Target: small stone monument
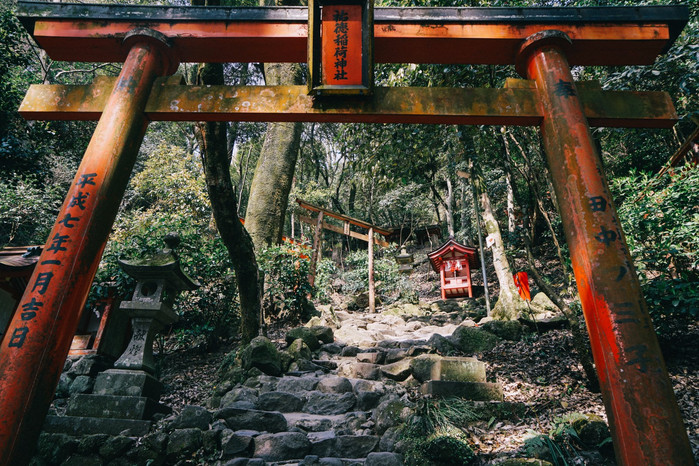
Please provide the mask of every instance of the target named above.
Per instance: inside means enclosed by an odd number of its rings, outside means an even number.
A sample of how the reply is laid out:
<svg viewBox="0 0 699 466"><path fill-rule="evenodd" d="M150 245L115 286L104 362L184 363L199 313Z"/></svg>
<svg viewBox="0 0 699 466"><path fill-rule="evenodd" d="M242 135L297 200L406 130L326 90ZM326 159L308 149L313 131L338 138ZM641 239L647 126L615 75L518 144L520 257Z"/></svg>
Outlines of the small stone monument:
<svg viewBox="0 0 699 466"><path fill-rule="evenodd" d="M131 301L122 302L119 309L130 317L133 331L131 339L125 351L114 364L114 368L100 373L97 377L92 394L82 394L71 397L66 410L66 418L74 417L71 430L73 434L90 433L103 433L115 435L127 429L134 435L143 435L148 432L153 415L159 412L168 413L169 409L158 402L162 387L161 382L156 378L152 344L155 336L158 331L176 321L178 317L172 310L172 305L178 293L185 290L193 290L200 286L183 271L174 250L180 241L177 235L169 234L164 238L167 248L151 257L133 260L119 260L119 264L126 273L138 281Z"/></svg>
<svg viewBox="0 0 699 466"><path fill-rule="evenodd" d="M414 263L413 254L408 254L406 248L401 248L401 253L395 257L396 261L399 266L399 272L410 275L413 270L413 261Z"/></svg>

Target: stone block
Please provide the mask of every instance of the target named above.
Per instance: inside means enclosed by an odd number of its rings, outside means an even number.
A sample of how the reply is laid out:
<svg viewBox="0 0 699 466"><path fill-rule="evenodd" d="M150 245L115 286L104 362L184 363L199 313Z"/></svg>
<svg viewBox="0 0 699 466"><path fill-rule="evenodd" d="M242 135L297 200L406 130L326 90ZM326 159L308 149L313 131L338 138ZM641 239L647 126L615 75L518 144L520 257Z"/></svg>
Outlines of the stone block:
<svg viewBox="0 0 699 466"><path fill-rule="evenodd" d="M352 364L348 367L344 368L350 378L357 378L371 380L379 380L381 376L380 366L374 364L357 362Z"/></svg>
<svg viewBox="0 0 699 466"><path fill-rule="evenodd" d="M316 389L321 392L326 393L346 393L354 391L352 385L347 378L334 376L329 376L321 379L317 385Z"/></svg>
<svg viewBox="0 0 699 466"><path fill-rule="evenodd" d="M318 378L314 377L284 377L279 380L275 390L291 393L297 393L303 391L314 391L318 383Z"/></svg>
<svg viewBox="0 0 699 466"><path fill-rule="evenodd" d="M376 364L382 364L385 359L385 352L366 352L364 353L359 353L356 357L358 362Z"/></svg>
<svg viewBox="0 0 699 466"><path fill-rule="evenodd" d="M86 417L64 416L47 416L43 428L44 432L63 433L74 436L86 435L99 433L111 435L117 435L125 431L134 436L144 436L150 431L151 421L147 420L117 419Z"/></svg>
<svg viewBox="0 0 699 466"><path fill-rule="evenodd" d="M256 431L247 431L243 430L239 431L226 430L221 433L221 440L222 456L228 458L236 456L242 456L247 457L252 453L254 436L258 434Z"/></svg>
<svg viewBox="0 0 699 466"><path fill-rule="evenodd" d="M69 416L79 416L101 418L130 419L139 420L148 419L152 419L153 415L159 412L169 412L169 408L163 406L149 398L130 396L92 395L81 394L71 397L68 402L66 413Z"/></svg>
<svg viewBox="0 0 699 466"><path fill-rule="evenodd" d="M208 430L212 419L211 413L203 407L199 406L189 405L184 407L181 413L174 419L170 425L170 427L175 429L192 428L197 428L203 430Z"/></svg>
<svg viewBox="0 0 699 466"><path fill-rule="evenodd" d="M314 414L322 414L329 415L346 413L354 408L356 401L356 396L352 393L335 394L333 393L323 393L315 391L316 392L309 392L307 404L303 407L303 412Z"/></svg>
<svg viewBox="0 0 699 466"><path fill-rule="evenodd" d="M298 327L289 331L285 337L287 345L291 345L296 339L301 339L309 347L312 352L320 348L321 344L318 338L313 330L309 328L305 327Z"/></svg>
<svg viewBox="0 0 699 466"><path fill-rule="evenodd" d="M292 412L300 411L304 404L304 400L297 396L291 393L276 391L262 393L259 397L255 407L260 410L267 411Z"/></svg>
<svg viewBox="0 0 699 466"><path fill-rule="evenodd" d="M424 383L421 387L421 393L442 397L458 397L478 401L503 401L503 392L502 387L499 383L477 382L460 382L432 380Z"/></svg>
<svg viewBox="0 0 699 466"><path fill-rule="evenodd" d="M314 334L318 340L324 344L328 344L333 343L334 339L333 329L327 326L318 325L316 326L312 326L311 330Z"/></svg>
<svg viewBox="0 0 699 466"><path fill-rule="evenodd" d="M225 408L216 412L213 416L217 419L224 419L229 428L233 430L251 430L271 432L281 432L287 430L287 422L284 416L278 412L271 412L249 409L229 408Z"/></svg>
<svg viewBox="0 0 699 466"><path fill-rule="evenodd" d="M186 456L190 455L200 448L202 444L202 431L195 428L189 428L187 429L175 429L170 435L166 451L167 457L173 460L181 456Z"/></svg>
<svg viewBox="0 0 699 466"><path fill-rule="evenodd" d="M444 357L432 355L421 355L411 361L411 365L412 375L418 380L422 382L429 380L436 380L462 382L485 382L486 378L484 363L474 358L460 357Z"/></svg>
<svg viewBox="0 0 699 466"><path fill-rule="evenodd" d="M284 461L304 458L310 452L311 444L306 435L298 432L282 432L274 434L263 434L255 438L255 445L254 456L268 462L279 461Z"/></svg>
<svg viewBox="0 0 699 466"><path fill-rule="evenodd" d="M99 395L132 396L141 396L158 400L160 396L162 385L160 381L151 375L143 371L134 370L110 369L98 375L93 389L93 393Z"/></svg>
<svg viewBox="0 0 699 466"><path fill-rule="evenodd" d="M406 359L403 359L393 363L385 365L381 367L381 373L386 377L392 380L403 381L408 378L411 374L411 369L410 360Z"/></svg>

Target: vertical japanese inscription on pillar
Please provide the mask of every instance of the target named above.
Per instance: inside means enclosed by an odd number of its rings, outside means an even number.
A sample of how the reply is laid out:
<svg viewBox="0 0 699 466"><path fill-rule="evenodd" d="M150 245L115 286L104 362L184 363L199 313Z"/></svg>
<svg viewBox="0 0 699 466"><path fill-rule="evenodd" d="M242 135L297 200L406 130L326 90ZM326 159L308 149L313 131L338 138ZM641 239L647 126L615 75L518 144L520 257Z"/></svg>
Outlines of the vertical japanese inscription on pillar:
<svg viewBox="0 0 699 466"><path fill-rule="evenodd" d="M322 85L362 85L362 5L324 5L322 9L322 50L321 54L322 60Z"/></svg>
<svg viewBox="0 0 699 466"><path fill-rule="evenodd" d="M28 287L31 292L18 307L20 314L19 324L11 330L11 336L7 346L21 349L27 337L31 335L31 323L42 312L47 312L42 297L51 290L54 273L57 267L61 267L63 258L72 255L71 248L73 243L72 230L79 226L82 217L81 212L85 210L88 199L92 196L96 181L97 173L80 174L74 186L71 200L66 203L55 228L47 244Z"/></svg>

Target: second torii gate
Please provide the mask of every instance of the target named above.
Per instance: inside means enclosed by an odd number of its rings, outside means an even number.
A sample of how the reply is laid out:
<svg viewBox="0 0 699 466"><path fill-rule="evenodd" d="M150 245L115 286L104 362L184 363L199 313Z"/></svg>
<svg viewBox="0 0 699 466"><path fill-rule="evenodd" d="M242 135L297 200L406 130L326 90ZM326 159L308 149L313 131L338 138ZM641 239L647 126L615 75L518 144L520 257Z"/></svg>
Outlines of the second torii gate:
<svg viewBox="0 0 699 466"><path fill-rule="evenodd" d="M619 464L629 465L654 464L693 464L692 452L590 130L589 125L628 127L669 127L678 119L666 93L602 91L599 86L574 82L569 66L649 64L671 45L689 18L686 7L583 8L466 8L376 9L375 23L355 37L373 37L373 57L377 62L428 63L513 64L527 81L513 81L502 89L374 88L372 95L336 100L315 99L305 86L185 86L163 77L175 72L178 62L305 62L308 45L307 8L189 8L113 6L19 2L21 20L37 42L53 60L124 62L118 78L101 78L86 86L32 85L19 112L31 119L100 119L95 132L14 318L0 347L0 465L26 463L55 390L82 305L85 301L149 120L380 122L458 124L540 125L598 373ZM336 10L335 27L341 45L339 23L349 17ZM356 46L337 45L335 53L354 53ZM343 79L344 61L336 63L336 79Z"/></svg>

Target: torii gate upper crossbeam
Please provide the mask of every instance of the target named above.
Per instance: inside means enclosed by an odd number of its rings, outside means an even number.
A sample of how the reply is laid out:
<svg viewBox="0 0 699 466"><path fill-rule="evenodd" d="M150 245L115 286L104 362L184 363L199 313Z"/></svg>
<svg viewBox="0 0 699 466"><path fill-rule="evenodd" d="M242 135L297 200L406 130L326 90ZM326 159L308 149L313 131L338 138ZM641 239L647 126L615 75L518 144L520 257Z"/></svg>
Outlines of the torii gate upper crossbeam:
<svg viewBox="0 0 699 466"><path fill-rule="evenodd" d="M574 41L567 57L571 65L617 65L650 64L673 43L687 21L689 11L683 6L660 6L631 9L620 7L556 8L376 8L374 15L374 60L379 63L425 63L514 64L519 46L529 35L553 27L564 32ZM134 28L147 27L169 36L181 62L307 62L307 9L303 7L260 8L198 7L179 8L150 6L54 4L19 1L20 18L40 46L55 60L109 62L123 62L127 51L120 45L124 35Z"/></svg>

